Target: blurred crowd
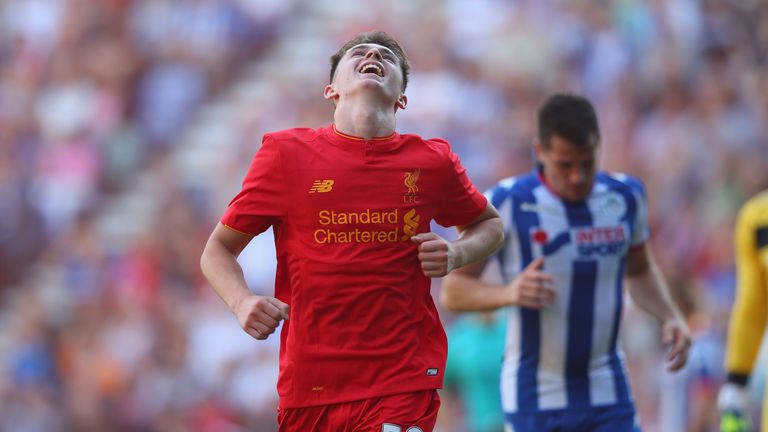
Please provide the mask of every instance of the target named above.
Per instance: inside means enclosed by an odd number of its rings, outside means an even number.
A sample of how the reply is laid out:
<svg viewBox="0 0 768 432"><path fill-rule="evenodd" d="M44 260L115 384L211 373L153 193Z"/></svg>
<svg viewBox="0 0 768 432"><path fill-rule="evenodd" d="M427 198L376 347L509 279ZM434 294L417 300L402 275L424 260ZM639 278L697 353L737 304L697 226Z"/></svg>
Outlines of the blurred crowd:
<svg viewBox="0 0 768 432"><path fill-rule="evenodd" d="M328 78L328 57L353 34L382 28L400 40L412 61L408 109L398 114L398 131L448 139L480 189L531 169L536 106L553 91L582 92L596 104L603 132L601 162L604 168L642 177L648 189L653 248L700 344L690 368L677 377L663 374L657 326L629 304L623 340L642 426L648 431L711 430L714 394L722 375L721 356L734 285L732 230L737 207L768 183L768 3L742 0L472 0L364 1L342 0L0 0L0 357L0 431L274 431L276 413L277 337L263 343L251 340L202 278L197 263L206 237L236 191L263 133L290 127L322 127L332 122L332 107L321 95ZM271 233L257 237L240 258L253 291L271 293L275 261ZM442 431L465 431L461 409L443 413ZM449 328L457 316L440 311Z"/></svg>

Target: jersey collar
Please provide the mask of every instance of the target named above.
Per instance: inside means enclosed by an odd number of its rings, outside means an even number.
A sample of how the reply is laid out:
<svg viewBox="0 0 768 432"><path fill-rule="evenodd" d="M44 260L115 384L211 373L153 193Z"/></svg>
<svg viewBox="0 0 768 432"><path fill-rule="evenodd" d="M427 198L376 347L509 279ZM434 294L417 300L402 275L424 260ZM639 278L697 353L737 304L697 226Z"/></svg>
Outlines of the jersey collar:
<svg viewBox="0 0 768 432"><path fill-rule="evenodd" d="M378 149L386 149L394 147L398 144L400 136L396 131L387 136L379 137L375 137L369 140L365 140L364 138L346 134L337 130L335 124L331 124L326 130L326 134L331 141L336 144L347 147L352 146L359 146L362 144L371 145Z"/></svg>
<svg viewBox="0 0 768 432"><path fill-rule="evenodd" d="M562 198L551 186L547 181L543 173L543 167L538 164L534 169L534 172L538 179L541 184L545 186L549 193L565 204L568 205L576 205L584 203L588 201L592 197L595 192L595 189L597 185L597 176L595 176L590 192L584 200L576 202L572 201L568 201Z"/></svg>

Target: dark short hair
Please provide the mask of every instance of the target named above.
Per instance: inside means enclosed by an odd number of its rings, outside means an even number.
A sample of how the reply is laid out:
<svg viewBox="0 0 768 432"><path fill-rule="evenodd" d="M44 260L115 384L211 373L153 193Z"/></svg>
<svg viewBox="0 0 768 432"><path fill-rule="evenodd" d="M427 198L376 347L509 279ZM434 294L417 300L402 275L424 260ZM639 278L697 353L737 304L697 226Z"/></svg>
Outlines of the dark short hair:
<svg viewBox="0 0 768 432"><path fill-rule="evenodd" d="M345 55L348 50L357 45L364 44L378 44L392 50L399 60L403 78L403 83L402 90L405 91L408 81L408 77L410 65L404 51L397 41L383 31L362 33L345 43L337 52L330 57L330 66L331 64L329 83L333 82L336 70L341 58Z"/></svg>
<svg viewBox="0 0 768 432"><path fill-rule="evenodd" d="M554 94L543 103L538 112L538 132L541 145L545 148L549 148L551 136L556 135L567 140L577 146L586 146L599 143L600 133L596 112L589 100L582 96L570 94Z"/></svg>

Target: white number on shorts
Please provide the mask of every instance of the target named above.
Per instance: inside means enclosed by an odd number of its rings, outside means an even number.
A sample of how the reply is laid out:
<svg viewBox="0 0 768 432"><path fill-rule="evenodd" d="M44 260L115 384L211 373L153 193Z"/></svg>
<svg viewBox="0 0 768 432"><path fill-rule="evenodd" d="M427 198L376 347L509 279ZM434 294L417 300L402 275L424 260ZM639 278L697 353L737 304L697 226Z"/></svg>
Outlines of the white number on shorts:
<svg viewBox="0 0 768 432"><path fill-rule="evenodd" d="M401 427L393 424L386 423L382 425L382 432L402 432L402 431ZM420 427L416 426L412 426L405 431L408 432L423 432L423 431Z"/></svg>

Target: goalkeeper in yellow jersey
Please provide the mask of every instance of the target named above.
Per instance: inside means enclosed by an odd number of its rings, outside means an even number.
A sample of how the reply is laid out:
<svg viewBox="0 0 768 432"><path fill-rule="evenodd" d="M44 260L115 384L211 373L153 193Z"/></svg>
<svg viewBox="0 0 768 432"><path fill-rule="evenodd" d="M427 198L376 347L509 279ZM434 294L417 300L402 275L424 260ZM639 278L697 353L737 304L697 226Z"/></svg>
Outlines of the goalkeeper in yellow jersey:
<svg viewBox="0 0 768 432"><path fill-rule="evenodd" d="M738 432L753 431L747 414L748 400L746 385L760 347L768 316L768 189L748 201L741 209L735 230L736 263L737 269L737 294L730 320L727 349L726 366L728 377L718 396L718 407L721 413L721 432ZM768 432L768 398L763 406L762 426L761 430Z"/></svg>

